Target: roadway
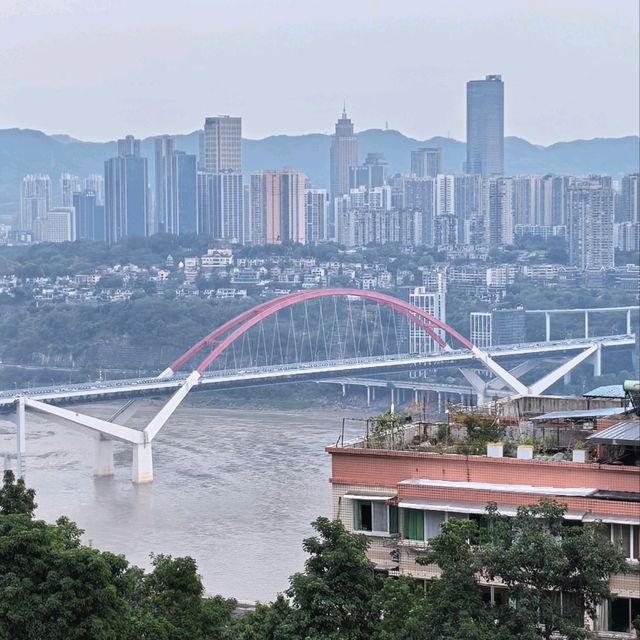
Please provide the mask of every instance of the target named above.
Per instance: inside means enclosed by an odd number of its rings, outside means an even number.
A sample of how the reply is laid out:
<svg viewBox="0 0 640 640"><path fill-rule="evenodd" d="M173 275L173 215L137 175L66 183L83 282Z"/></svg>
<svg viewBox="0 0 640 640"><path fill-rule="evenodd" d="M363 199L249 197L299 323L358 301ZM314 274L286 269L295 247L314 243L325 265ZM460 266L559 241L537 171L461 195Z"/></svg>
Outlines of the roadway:
<svg viewBox="0 0 640 640"><path fill-rule="evenodd" d="M422 356L403 354L370 358L354 358L316 362L296 365L292 364L210 372L202 376L194 390L245 386L319 378L339 374L364 373L378 373L393 370L404 370L419 366L426 366L442 364L454 364L475 360L474 355L467 350L452 350L445 352ZM162 379L150 377L81 383L0 391L0 410L11 410L17 398L22 397L58 404L147 395L167 394L176 391L184 382L189 373L179 373L170 378ZM635 340L634 335L626 335L514 345L490 348L485 352L495 358L532 356L554 353L561 353L584 350L588 346L598 342L602 347L634 346Z"/></svg>

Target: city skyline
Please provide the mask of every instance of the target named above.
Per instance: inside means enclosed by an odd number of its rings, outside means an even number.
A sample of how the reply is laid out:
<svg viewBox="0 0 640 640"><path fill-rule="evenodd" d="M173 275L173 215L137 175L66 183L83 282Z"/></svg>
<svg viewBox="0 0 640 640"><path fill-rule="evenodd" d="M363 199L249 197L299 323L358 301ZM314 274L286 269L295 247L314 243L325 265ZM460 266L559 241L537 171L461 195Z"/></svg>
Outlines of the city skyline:
<svg viewBox="0 0 640 640"><path fill-rule="evenodd" d="M129 130L138 138L197 129L203 113L238 113L244 117L248 139L259 139L268 135L328 132L344 99L360 130L389 127L421 140L438 135L464 140L464 84L468 79L501 73L509 89L505 94L505 132L541 144L582 138L623 136L637 133L638 91L638 9L634 2L616 2L615 10L593 2L565 2L560 6L544 0L527 6L497 0L481 6L459 0L444 6L406 1L399 12L377 3L313 4L296 13L270 3L248 9L246 1L227 5L189 0L176 7L152 5L144 0L132 9L120 1L83 3L73 0L63 3L44 0L26 9L18 0L7 0L0 10L0 50L11 63L0 69L2 126L33 128L87 140L116 139ZM301 78L300 84L270 73L277 53L290 61L290 73ZM360 65L357 75L346 61L362 50L368 51L368 64ZM71 58L77 73L61 75ZM171 58L163 44L171 32ZM214 82L202 82L215 68ZM598 93L592 92L593 78L598 77ZM352 24L359 24L356 32L345 37ZM465 52L477 52L471 60Z"/></svg>

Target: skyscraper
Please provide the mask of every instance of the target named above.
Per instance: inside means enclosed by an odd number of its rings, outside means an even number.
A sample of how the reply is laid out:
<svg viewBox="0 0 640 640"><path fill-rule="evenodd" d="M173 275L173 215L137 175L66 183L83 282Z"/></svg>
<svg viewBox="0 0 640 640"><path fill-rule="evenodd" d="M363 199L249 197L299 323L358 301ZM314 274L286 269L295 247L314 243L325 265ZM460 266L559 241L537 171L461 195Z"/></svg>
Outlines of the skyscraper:
<svg viewBox="0 0 640 640"><path fill-rule="evenodd" d="M416 287L409 290L409 302L420 309L427 312L442 322L446 322L446 298L444 289L440 289L436 291L430 291L425 287ZM438 352L440 348L439 344L421 328L410 322L409 329L409 353L416 355L425 355L431 353ZM441 329L435 329L434 331L442 340L446 337Z"/></svg>
<svg viewBox="0 0 640 640"><path fill-rule="evenodd" d="M513 183L511 179L497 178L488 179L487 189L484 194L485 219L486 243L491 248L499 247L513 244Z"/></svg>
<svg viewBox="0 0 640 640"><path fill-rule="evenodd" d="M613 221L613 189L594 182L577 184L568 190L568 209L569 263L583 270L607 268L612 268L614 264Z"/></svg>
<svg viewBox="0 0 640 640"><path fill-rule="evenodd" d="M82 192L77 192L73 194L73 205L75 212L75 224L76 240L105 241L105 221L104 206L97 203L97 195L92 191L86 190Z"/></svg>
<svg viewBox="0 0 640 640"><path fill-rule="evenodd" d="M33 222L35 219L45 217L51 206L51 178L47 175L27 175L22 179L21 190L21 205L20 228L23 231L29 231L33 229Z"/></svg>
<svg viewBox="0 0 640 640"><path fill-rule="evenodd" d="M241 134L241 117L232 117L226 116L209 117L205 119L204 129L200 137L200 169L210 173L225 171L235 173L242 173Z"/></svg>
<svg viewBox="0 0 640 640"><path fill-rule="evenodd" d="M154 212L153 221L151 225L153 232L167 232L167 222L171 208L172 198L171 192L172 156L175 149L175 138L167 135L156 138L155 143L155 191Z"/></svg>
<svg viewBox="0 0 640 640"><path fill-rule="evenodd" d="M161 136L155 140L155 214L149 230L150 233L163 232L179 235L198 232L197 215L196 156L175 150L175 139L171 136Z"/></svg>
<svg viewBox="0 0 640 640"><path fill-rule="evenodd" d="M622 180L622 187L621 191L622 199L622 214L620 222L640 222L640 174L637 173L624 176Z"/></svg>
<svg viewBox="0 0 640 640"><path fill-rule="evenodd" d="M60 179L60 184L61 196L60 201L62 207L68 207L73 206L73 194L82 191L81 181L80 177L67 173L62 173Z"/></svg>
<svg viewBox="0 0 640 640"><path fill-rule="evenodd" d="M274 170L268 170L261 173L252 175L251 187L252 215L252 227L257 230L261 229L260 233L263 244L278 244L284 242L306 243L305 214L305 191L306 175L286 168L280 171Z"/></svg>
<svg viewBox="0 0 640 640"><path fill-rule="evenodd" d="M84 179L84 190L93 192L96 197L96 203L99 207L104 205L104 177L99 174L92 174Z"/></svg>
<svg viewBox="0 0 640 640"><path fill-rule="evenodd" d="M327 189L305 189L305 209L306 239L307 243L311 243L328 240L331 236L329 234L327 213L329 200Z"/></svg>
<svg viewBox="0 0 640 640"><path fill-rule="evenodd" d="M502 176L504 172L504 85L500 75L489 75L483 80L476 80L467 82L467 152L466 173L483 175L483 177Z"/></svg>
<svg viewBox="0 0 640 640"><path fill-rule="evenodd" d="M434 148L428 148L426 147L411 151L411 173L419 178L430 177L435 177L442 172L442 150L440 147Z"/></svg>
<svg viewBox="0 0 640 640"><path fill-rule="evenodd" d="M242 174L227 171L214 173L198 171L198 210L199 232L212 238L226 240L244 244L250 241L249 229L245 226L244 191L243 178Z"/></svg>
<svg viewBox="0 0 640 640"><path fill-rule="evenodd" d="M358 158L357 139L354 133L354 127L351 121L347 116L346 109L343 109L342 117L337 122L335 126L335 133L331 136L330 157L330 192L332 200L344 194L349 192L349 168L358 165Z"/></svg>
<svg viewBox="0 0 640 640"><path fill-rule="evenodd" d="M135 235L140 236L147 236L148 224L148 180L147 159L139 156L140 141L128 135L125 139L119 140L117 145L120 155L105 161L105 217L106 241L110 243L118 242L122 237Z"/></svg>
<svg viewBox="0 0 640 640"><path fill-rule="evenodd" d="M140 140L131 135L127 135L126 137L117 141L117 155L122 157L129 156L140 156Z"/></svg>
<svg viewBox="0 0 640 640"><path fill-rule="evenodd" d="M363 186L369 191L377 187L383 186L387 183L388 170L386 161L382 153L368 153L365 160L364 164L360 166L353 166L349 167L349 189L356 189Z"/></svg>

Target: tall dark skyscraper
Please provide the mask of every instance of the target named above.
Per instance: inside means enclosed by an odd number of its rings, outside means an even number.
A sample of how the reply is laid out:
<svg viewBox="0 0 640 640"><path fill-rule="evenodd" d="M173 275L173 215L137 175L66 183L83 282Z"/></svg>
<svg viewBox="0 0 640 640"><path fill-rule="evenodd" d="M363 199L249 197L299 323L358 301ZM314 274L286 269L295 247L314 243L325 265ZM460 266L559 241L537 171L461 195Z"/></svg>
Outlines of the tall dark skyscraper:
<svg viewBox="0 0 640 640"><path fill-rule="evenodd" d="M171 208L171 165L172 155L175 150L175 139L171 136L161 136L155 140L155 191L154 214L152 226L152 232L166 232L168 213Z"/></svg>
<svg viewBox="0 0 640 640"><path fill-rule="evenodd" d="M73 193L73 205L75 212L75 217L76 239L80 240L105 241L105 216L104 205L98 204L96 193L90 190L83 190L85 191Z"/></svg>
<svg viewBox="0 0 640 640"><path fill-rule="evenodd" d="M341 118L337 121L334 134L331 138L330 157L330 194L332 199L340 196L349 192L349 177L350 167L354 167L358 165L358 158L357 139L354 133L354 125L347 116L346 109L344 109Z"/></svg>
<svg viewBox="0 0 640 640"><path fill-rule="evenodd" d="M161 136L155 140L155 216L149 232L165 232L178 235L189 233L198 233L197 214L196 156L175 150L175 139L170 136Z"/></svg>
<svg viewBox="0 0 640 640"><path fill-rule="evenodd" d="M483 177L502 176L504 172L504 85L500 75L489 75L483 80L476 80L467 82L467 154L466 173L483 175Z"/></svg>
<svg viewBox="0 0 640 640"><path fill-rule="evenodd" d="M122 238L126 236L147 236L148 222L148 178L147 159L139 156L140 142L129 135L123 140L118 141L118 156L105 161L105 240L110 243L118 242Z"/></svg>

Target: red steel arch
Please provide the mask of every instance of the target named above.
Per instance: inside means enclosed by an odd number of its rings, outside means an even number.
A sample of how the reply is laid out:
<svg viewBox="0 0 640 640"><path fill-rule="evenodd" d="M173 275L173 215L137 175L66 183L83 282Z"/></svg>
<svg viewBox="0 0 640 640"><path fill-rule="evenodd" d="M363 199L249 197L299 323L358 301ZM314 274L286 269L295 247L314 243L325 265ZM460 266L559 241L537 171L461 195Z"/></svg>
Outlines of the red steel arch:
<svg viewBox="0 0 640 640"><path fill-rule="evenodd" d="M317 289L300 292L277 298L261 304L230 320L203 338L171 365L170 369L174 372L203 348L234 327L237 327L228 335L201 361L196 369L200 375L238 338L251 328L270 315L301 302L317 298L335 296L350 296L378 302L405 316L408 320L427 332L442 347L446 346L445 342L434 332L434 328L442 330L467 349L473 351L474 347L469 341L453 329L430 314L398 298L372 291L337 288L333 289Z"/></svg>

